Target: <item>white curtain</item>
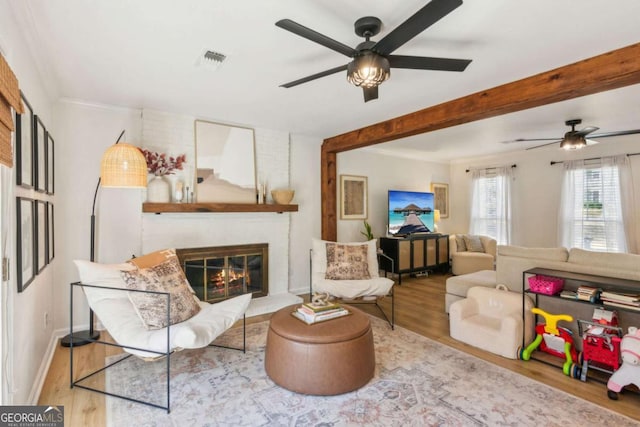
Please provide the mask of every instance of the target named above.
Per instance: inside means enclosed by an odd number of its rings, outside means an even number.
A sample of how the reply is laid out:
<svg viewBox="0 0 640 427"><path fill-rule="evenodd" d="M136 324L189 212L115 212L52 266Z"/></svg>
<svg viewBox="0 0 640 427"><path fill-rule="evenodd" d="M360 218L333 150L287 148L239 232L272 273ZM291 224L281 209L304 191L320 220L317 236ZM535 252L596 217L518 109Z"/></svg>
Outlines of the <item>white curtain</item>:
<svg viewBox="0 0 640 427"><path fill-rule="evenodd" d="M558 222L558 234L559 244L568 248L575 247L607 252L636 252L635 229L633 214L633 193L630 165L627 155L607 157L593 161L577 160L564 162L564 173Z"/></svg>
<svg viewBox="0 0 640 427"><path fill-rule="evenodd" d="M472 170L472 196L470 225L469 229L471 234L484 235L492 237L500 244L505 245L510 244L511 234L511 183L514 177L511 165L493 168Z"/></svg>

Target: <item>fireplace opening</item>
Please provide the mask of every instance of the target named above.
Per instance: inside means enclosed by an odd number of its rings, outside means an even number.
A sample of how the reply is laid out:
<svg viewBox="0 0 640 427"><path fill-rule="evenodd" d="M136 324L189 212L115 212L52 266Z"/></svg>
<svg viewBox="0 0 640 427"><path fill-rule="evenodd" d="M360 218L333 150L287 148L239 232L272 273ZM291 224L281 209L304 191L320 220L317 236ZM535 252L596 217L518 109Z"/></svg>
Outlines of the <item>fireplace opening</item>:
<svg viewBox="0 0 640 427"><path fill-rule="evenodd" d="M200 300L210 302L215 302L243 294L250 293L255 297L268 296L268 244L257 244L213 247L176 249L176 253L188 280Z"/></svg>

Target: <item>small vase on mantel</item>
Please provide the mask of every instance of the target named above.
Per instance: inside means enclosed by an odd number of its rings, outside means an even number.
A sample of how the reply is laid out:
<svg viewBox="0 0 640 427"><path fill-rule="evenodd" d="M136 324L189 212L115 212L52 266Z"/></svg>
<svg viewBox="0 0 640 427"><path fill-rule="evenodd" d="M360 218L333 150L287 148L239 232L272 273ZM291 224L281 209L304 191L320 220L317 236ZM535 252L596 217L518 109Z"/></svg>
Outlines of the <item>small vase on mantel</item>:
<svg viewBox="0 0 640 427"><path fill-rule="evenodd" d="M147 201L151 203L169 203L171 199L170 183L164 176L154 175L152 179L148 182L147 189Z"/></svg>

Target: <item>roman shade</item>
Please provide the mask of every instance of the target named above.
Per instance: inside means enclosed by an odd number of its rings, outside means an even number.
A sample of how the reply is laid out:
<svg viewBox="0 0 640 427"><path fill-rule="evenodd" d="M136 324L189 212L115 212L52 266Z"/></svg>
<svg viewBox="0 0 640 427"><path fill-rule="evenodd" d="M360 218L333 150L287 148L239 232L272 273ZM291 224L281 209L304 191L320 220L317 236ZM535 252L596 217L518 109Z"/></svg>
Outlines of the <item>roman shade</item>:
<svg viewBox="0 0 640 427"><path fill-rule="evenodd" d="M5 59L4 56L0 55L0 163L10 168L13 166L13 161L11 141L11 132L15 130L11 111L12 106L18 114L23 114L23 107L20 98L20 92L17 79Z"/></svg>

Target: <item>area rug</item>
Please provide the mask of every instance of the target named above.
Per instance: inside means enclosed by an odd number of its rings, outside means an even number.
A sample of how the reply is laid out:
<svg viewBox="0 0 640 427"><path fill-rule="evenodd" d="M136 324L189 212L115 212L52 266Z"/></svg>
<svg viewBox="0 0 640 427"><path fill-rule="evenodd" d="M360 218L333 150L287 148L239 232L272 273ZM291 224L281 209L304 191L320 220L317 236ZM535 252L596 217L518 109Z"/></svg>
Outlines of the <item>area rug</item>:
<svg viewBox="0 0 640 427"><path fill-rule="evenodd" d="M179 352L171 358L171 412L153 408L111 397L107 398L107 424L114 427L127 425L146 426L489 426L604 426L637 426L638 422L525 377L399 327L392 331L386 322L372 318L376 356L376 376L363 388L343 395L324 397L296 394L274 384L264 372L264 351L268 321L246 326L249 350L245 353L212 347L204 349ZM163 372L164 362L146 362L131 358L108 370L107 385L109 391L130 393L145 399L155 398L162 403L166 378ZM230 330L221 339L226 344L239 344L243 341L238 330Z"/></svg>

